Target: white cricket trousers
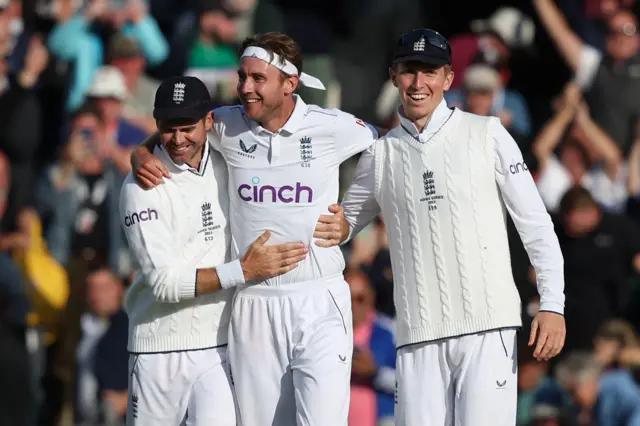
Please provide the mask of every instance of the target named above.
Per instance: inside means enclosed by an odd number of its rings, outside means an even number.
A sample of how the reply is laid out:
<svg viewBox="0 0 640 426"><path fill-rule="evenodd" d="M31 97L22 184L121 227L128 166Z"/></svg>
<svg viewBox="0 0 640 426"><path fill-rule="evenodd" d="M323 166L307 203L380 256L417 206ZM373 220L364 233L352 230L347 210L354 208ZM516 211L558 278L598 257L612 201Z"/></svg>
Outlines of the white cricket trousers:
<svg viewBox="0 0 640 426"><path fill-rule="evenodd" d="M194 426L236 426L236 406L226 359L226 347L217 347L208 349L146 354L131 354L129 361L129 402L127 412L127 426L177 426L181 425Z"/></svg>
<svg viewBox="0 0 640 426"><path fill-rule="evenodd" d="M252 286L237 290L233 305L230 325L229 348L229 361L239 409L239 426L347 426L349 404L351 364L353 348L353 337L350 290L342 275L325 280L282 285L277 287Z"/></svg>
<svg viewBox="0 0 640 426"><path fill-rule="evenodd" d="M397 356L396 425L401 426L514 426L516 422L517 392L517 349L515 329L503 329L431 342L411 345L399 348Z"/></svg>

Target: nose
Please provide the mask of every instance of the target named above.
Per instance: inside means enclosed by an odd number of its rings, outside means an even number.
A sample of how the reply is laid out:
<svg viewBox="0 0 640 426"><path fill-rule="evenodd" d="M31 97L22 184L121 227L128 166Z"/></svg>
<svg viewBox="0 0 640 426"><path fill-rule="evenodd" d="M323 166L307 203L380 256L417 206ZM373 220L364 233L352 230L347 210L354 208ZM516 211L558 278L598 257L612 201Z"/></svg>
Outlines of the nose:
<svg viewBox="0 0 640 426"><path fill-rule="evenodd" d="M176 129L173 135L173 143L177 146L179 146L187 142L185 133L178 129L177 131Z"/></svg>
<svg viewBox="0 0 640 426"><path fill-rule="evenodd" d="M426 79L426 74L420 71L416 72L416 73L412 83L412 88L417 89L424 87Z"/></svg>
<svg viewBox="0 0 640 426"><path fill-rule="evenodd" d="M239 79L238 82L238 92L244 95L248 94L253 92L253 84L250 78L246 78L244 79Z"/></svg>

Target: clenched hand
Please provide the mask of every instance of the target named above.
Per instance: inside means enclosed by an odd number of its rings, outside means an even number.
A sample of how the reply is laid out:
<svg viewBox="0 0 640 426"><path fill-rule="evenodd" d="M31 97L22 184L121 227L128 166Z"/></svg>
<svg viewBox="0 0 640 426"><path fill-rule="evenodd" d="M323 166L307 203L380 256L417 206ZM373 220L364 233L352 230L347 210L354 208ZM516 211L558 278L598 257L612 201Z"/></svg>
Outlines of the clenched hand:
<svg viewBox="0 0 640 426"><path fill-rule="evenodd" d="M349 233L349 225L345 218L343 208L338 204L333 204L329 206L329 211L334 214L328 215L321 215L316 226L313 236L322 240L316 241L315 245L322 247L330 247L338 245L348 237Z"/></svg>
<svg viewBox="0 0 640 426"><path fill-rule="evenodd" d="M241 259L241 263L244 274L245 280L249 281L256 280L262 280L281 275L290 271L296 267L298 263L306 257L308 250L302 242L287 243L278 245L266 246L265 244L269 239L271 235L271 231L265 231L262 235L255 240Z"/></svg>

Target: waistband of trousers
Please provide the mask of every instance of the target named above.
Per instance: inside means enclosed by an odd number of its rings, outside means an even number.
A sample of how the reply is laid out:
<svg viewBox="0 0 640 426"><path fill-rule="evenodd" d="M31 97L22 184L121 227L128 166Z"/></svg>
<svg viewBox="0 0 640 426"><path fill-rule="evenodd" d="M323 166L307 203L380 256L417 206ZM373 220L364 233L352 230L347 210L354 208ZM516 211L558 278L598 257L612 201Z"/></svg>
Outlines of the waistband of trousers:
<svg viewBox="0 0 640 426"><path fill-rule="evenodd" d="M270 286L262 284L239 286L236 293L236 297L280 297L295 294L302 294L328 290L338 287L341 285L346 285L342 274L339 274L319 279L293 283L283 284L275 286Z"/></svg>

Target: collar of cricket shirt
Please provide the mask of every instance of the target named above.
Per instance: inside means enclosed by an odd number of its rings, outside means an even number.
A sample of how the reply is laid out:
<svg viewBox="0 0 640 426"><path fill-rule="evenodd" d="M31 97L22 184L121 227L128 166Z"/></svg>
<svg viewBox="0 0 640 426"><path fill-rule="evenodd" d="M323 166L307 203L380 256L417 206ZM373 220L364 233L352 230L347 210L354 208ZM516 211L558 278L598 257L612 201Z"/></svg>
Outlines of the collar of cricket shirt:
<svg viewBox="0 0 640 426"><path fill-rule="evenodd" d="M209 142L207 138L207 141L205 142L203 155L198 169L194 168L190 166L186 163L182 164L177 164L173 161L168 153L162 145L157 145L156 150L154 150L154 154L155 154L162 158L163 157L171 164L172 164L177 168L182 171L188 171L199 176L203 176L206 170L207 164L209 162L210 152Z"/></svg>
<svg viewBox="0 0 640 426"><path fill-rule="evenodd" d="M429 121L421 133L412 121L405 117L401 105L398 109L398 113L401 125L409 135L424 144L432 138L451 116L452 110L448 108L446 101L443 99L438 105L434 111Z"/></svg>
<svg viewBox="0 0 640 426"><path fill-rule="evenodd" d="M285 131L290 134L292 134L302 128L308 110L308 106L299 95L293 95L295 103L294 109L290 117L278 132ZM253 133L258 136L262 133L273 134L273 133L264 128L257 122L248 118L244 115L245 119L249 125Z"/></svg>

